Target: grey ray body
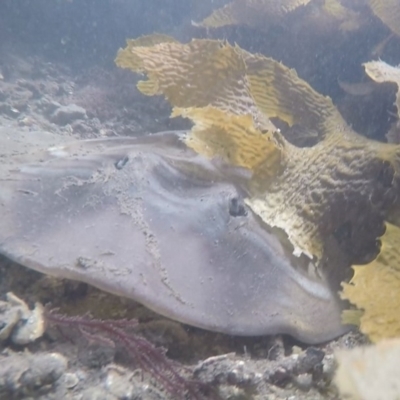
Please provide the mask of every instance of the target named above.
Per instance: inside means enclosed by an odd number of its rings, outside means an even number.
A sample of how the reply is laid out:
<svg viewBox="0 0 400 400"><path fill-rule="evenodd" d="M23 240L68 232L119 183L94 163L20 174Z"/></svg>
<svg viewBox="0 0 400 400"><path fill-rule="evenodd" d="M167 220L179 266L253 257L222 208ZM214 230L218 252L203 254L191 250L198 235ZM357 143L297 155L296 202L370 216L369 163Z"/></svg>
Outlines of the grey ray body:
<svg viewBox="0 0 400 400"><path fill-rule="evenodd" d="M243 212L232 212L232 198L235 210L243 195L242 188L220 166L195 154L182 143L179 133L170 132L139 138L120 138L75 142L65 145L66 140L41 133L33 133L29 136L7 135L3 129L0 133L0 151L2 158L0 169L0 252L19 263L47 274L83 281L109 292L134 299L163 315L197 327L236 335L254 335L286 333L306 342L315 343L331 339L347 330L340 323L341 303L337 294L347 264L333 244L328 262L317 274L304 267L304 260L296 260L273 233L248 209Z"/></svg>

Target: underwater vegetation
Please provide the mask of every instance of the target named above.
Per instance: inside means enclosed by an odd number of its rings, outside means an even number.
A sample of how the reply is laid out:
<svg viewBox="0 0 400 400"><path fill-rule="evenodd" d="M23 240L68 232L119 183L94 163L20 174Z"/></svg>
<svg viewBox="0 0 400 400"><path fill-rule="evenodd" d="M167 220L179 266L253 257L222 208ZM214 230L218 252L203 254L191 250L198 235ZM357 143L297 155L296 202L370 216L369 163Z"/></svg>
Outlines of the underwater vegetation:
<svg viewBox="0 0 400 400"><path fill-rule="evenodd" d="M308 344L323 343L346 332L355 324L373 343L400 336L400 95L400 69L385 50L400 41L400 3L396 1L351 0L235 0L214 11L177 38L160 33L127 40L126 48L119 50L115 62L136 80L141 75L137 86L142 95L164 97L171 107L171 117L185 119L191 130L159 132L142 137L103 137L89 141L45 132L2 129L0 137L0 253L25 266L53 276L85 282L111 293L135 300L173 320L212 331L244 336L286 334ZM123 349L144 373L151 376L174 398L218 398L212 386L192 378L192 371L169 359L162 348L157 348L137 332L137 319L109 320L110 305L94 318L88 315L69 316L35 307L32 311L22 300L10 298L1 306L14 312L12 323L0 331L1 339L20 345L38 339L44 332L43 320L54 326L72 328L88 340ZM335 76L336 89L356 98L385 103L380 136L365 124L354 125L337 99L315 76L315 71L329 76L333 57L326 62L314 59L313 46L332 45L332 53L339 54L334 41L349 42L367 34L371 21L380 28L379 40L366 59L355 52L333 62L358 64L362 82L352 83ZM306 50L305 63L287 63L288 57L263 45L270 39L279 44L279 35L299 37L300 47L292 58ZM251 40L236 41L242 31L259 45L253 47ZM85 119L85 108L78 108Z"/></svg>
<svg viewBox="0 0 400 400"><path fill-rule="evenodd" d="M148 96L163 95L173 107L171 117L183 116L193 121L193 128L183 140L187 146L208 158L219 158L228 164L251 171L251 178L239 182L246 192L245 203L269 228L278 228L288 237L294 256L305 255L314 261L317 272L324 256L329 238L344 226L350 227L352 234L347 245L374 259L365 265L353 265L354 274L349 283L343 283L342 297L356 307L343 312L344 322L359 324L362 331L374 341L400 335L400 320L397 310L400 305L400 279L399 226L395 221L399 203L400 146L370 140L355 132L344 120L329 98L318 93L292 70L274 59L258 54L252 54L236 45L231 45L225 41L196 39L184 44L162 34L127 41L127 47L119 52L116 61L118 66L146 75L148 79L138 83L139 91ZM360 10L347 9L344 1L301 1L235 0L195 25L211 28L242 24L261 29L263 24L299 10L306 13L307 7L318 7L337 21L339 30L355 30L372 12L397 35L400 24L400 7L399 2L359 1ZM365 73L377 83L391 82L397 86L396 108L400 111L400 69L379 60L364 63ZM299 126L311 134L306 146L292 138L288 140L273 122L276 118L290 126Z"/></svg>
<svg viewBox="0 0 400 400"><path fill-rule="evenodd" d="M185 377L181 370L180 364L169 359L165 354L166 350L156 347L143 337L132 332L140 323L136 320L102 320L94 319L87 315L71 317L57 313L57 310L49 310L45 312L45 319L47 323L52 324L58 327L66 327L78 330L89 341L102 343L107 347L113 347L120 346L137 364L141 368L143 372L152 375L157 382L174 398L183 398L186 394L192 399L198 400L203 399L212 399L219 400L220 398L211 385L207 385L199 381Z"/></svg>

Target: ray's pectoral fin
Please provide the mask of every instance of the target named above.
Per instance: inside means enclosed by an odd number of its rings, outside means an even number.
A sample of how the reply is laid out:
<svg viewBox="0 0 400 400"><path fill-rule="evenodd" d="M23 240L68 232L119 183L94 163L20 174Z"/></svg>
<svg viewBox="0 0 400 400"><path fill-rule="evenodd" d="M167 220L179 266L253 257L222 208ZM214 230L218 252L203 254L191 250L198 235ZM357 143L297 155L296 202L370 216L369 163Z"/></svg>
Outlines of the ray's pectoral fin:
<svg viewBox="0 0 400 400"><path fill-rule="evenodd" d="M215 164L186 147L177 134L168 133L140 139L120 139L78 142L72 145L55 147L44 161L17 165L10 161L8 170L2 170L0 196L0 252L22 264L49 274L83 281L110 292L135 299L164 315L189 324L226 333L245 335L288 333L307 342L320 342L336 336L344 331L340 318L342 306L336 294L338 288L322 270L315 275L307 273L303 267L304 258L295 258L282 245L275 234L246 206L237 188L226 180Z"/></svg>

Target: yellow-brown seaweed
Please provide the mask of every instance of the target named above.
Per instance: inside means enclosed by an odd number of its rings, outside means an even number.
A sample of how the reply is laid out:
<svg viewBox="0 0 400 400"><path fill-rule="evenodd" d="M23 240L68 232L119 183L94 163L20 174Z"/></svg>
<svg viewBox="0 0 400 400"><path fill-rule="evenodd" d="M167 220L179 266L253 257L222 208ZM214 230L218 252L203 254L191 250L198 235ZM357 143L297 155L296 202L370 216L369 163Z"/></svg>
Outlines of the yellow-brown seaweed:
<svg viewBox="0 0 400 400"><path fill-rule="evenodd" d="M194 40L187 44L175 43L163 43L152 46L129 46L118 53L117 64L137 72L145 72L149 79L138 83L139 90L148 95L163 94L175 109L173 116L180 115L191 118L195 125L187 139L187 144L206 157L218 156L235 165L247 168L253 172L253 179L249 182L247 204L269 225L285 231L297 255L303 253L312 258L322 258L325 239L344 223L352 223L356 230L360 213L374 222L395 198L400 152L398 147L368 140L354 132L345 122L329 98L317 93L292 70L270 58L252 54L224 42L208 40ZM296 124L319 133L318 142L312 147L300 148L289 143L269 120L273 117L278 118L291 125ZM141 61L130 64L131 52ZM376 224L376 237L379 231L379 224ZM367 233L373 238L374 229Z"/></svg>
<svg viewBox="0 0 400 400"><path fill-rule="evenodd" d="M400 337L400 320L399 316L400 300L400 250L399 246L400 238L400 228L388 223L386 225L386 231L382 239L382 248L377 258L367 265L358 265L353 267L354 271L354 275L350 283L343 283L343 288L342 297L348 300L363 312L360 320L360 330L367 335L374 342L387 338L391 338ZM347 316L348 314L344 313L344 318L346 323L351 322Z"/></svg>

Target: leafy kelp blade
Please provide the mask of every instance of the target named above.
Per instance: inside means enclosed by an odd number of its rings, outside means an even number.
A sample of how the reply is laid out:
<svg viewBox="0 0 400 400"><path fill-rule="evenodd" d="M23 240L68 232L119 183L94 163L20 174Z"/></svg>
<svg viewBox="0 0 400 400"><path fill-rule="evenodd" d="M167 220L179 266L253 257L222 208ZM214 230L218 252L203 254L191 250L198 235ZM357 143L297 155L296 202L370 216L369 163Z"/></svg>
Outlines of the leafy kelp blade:
<svg viewBox="0 0 400 400"><path fill-rule="evenodd" d="M400 228L391 224L387 223L385 233L381 239L382 243L381 251L374 261L366 265L358 265L353 267L354 271L354 275L350 282L343 285L342 297L348 300L360 310L362 310L362 315L360 319L360 330L370 338L374 342L387 338L391 338L400 337L400 250L399 246L400 240ZM345 322L353 322L347 317L350 315L345 312L343 316Z"/></svg>

